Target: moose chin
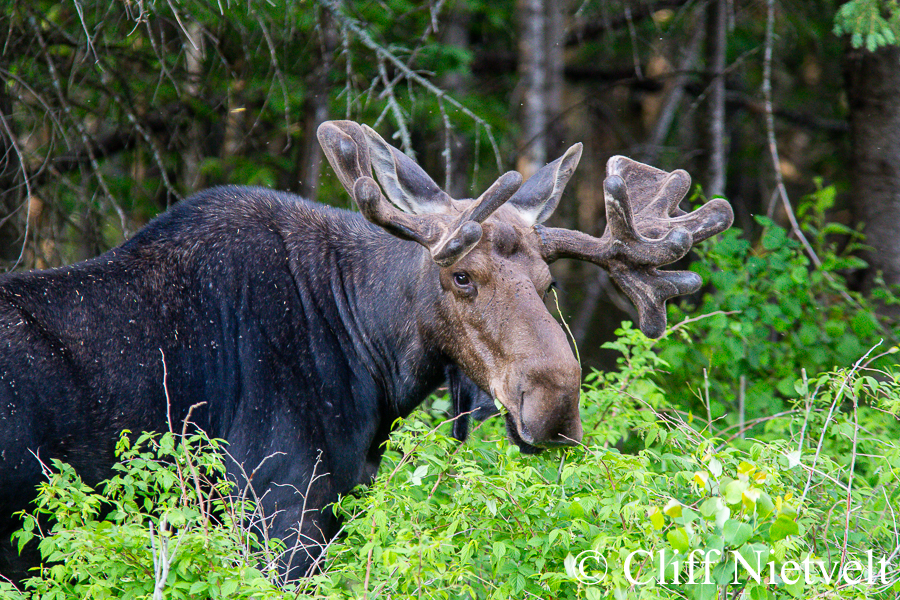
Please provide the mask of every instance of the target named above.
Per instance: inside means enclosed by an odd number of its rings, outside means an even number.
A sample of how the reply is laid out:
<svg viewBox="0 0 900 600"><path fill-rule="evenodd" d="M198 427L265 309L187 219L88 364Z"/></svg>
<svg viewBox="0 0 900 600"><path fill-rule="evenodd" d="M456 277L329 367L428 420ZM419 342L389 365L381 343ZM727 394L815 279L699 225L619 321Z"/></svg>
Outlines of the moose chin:
<svg viewBox="0 0 900 600"><path fill-rule="evenodd" d="M287 193L254 187L220 187L200 192L160 216L124 244L92 260L53 270L5 274L0 281L0 573L19 581L38 560L33 546L20 556L9 539L17 524L12 513L27 508L43 475L37 457L67 461L91 485L109 476L120 431L159 431L186 418L193 404L206 402L190 419L210 436L225 439L237 463L258 466L253 481L267 514L275 514L271 533L302 548L284 568L291 577L304 575L339 527L328 505L374 474L393 421L409 413L441 384L448 380L455 414L454 436L466 438L468 412L501 402L510 438L527 452L577 443L583 438L579 410L580 368L565 335L543 302L553 280L548 265L561 257L590 261L604 268L637 306L640 328L651 337L664 333L666 299L695 291L702 282L694 273L657 270L683 257L694 243L726 229L734 218L726 201L716 199L688 215L678 207L691 182L685 171L664 172L619 156L610 159L604 187L608 224L602 238L542 225L556 208L582 153L578 143L523 183L519 173L505 173L477 199L452 199L415 163L366 126L343 120L320 125L317 136L332 167L361 213L336 210ZM242 470L235 463L227 476L242 483Z"/></svg>

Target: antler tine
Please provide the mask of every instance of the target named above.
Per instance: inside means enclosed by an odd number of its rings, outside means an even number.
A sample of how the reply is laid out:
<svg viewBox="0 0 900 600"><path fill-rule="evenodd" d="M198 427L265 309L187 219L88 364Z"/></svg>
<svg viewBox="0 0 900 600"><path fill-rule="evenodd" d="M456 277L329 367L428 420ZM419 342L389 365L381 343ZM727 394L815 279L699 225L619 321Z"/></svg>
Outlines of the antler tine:
<svg viewBox="0 0 900 600"><path fill-rule="evenodd" d="M472 206L458 218L457 222L473 221L481 223L503 204L512 197L522 184L523 179L521 174L516 171L511 171L504 174L481 195L477 200L473 201Z"/></svg>
<svg viewBox="0 0 900 600"><path fill-rule="evenodd" d="M592 262L606 268L613 279L637 306L640 329L649 337L659 337L664 333L666 325L665 303L669 298L694 292L702 285L702 280L695 273L684 271L661 271L656 268L672 263L684 256L695 243L727 229L733 221L733 212L726 200L716 199L688 214L677 206L690 187L690 176L684 171L665 172L622 157L613 157L608 164L608 176L604 182L608 228L599 239L580 232L562 229L540 228L545 259L549 262L566 256Z"/></svg>
<svg viewBox="0 0 900 600"><path fill-rule="evenodd" d="M337 121L327 121L320 124L316 131L317 138L329 162L344 188L351 194L356 181L362 177L371 175L371 164L368 149L363 131L356 122L339 120Z"/></svg>
<svg viewBox="0 0 900 600"><path fill-rule="evenodd" d="M418 177L419 187L425 187L433 195L439 195L449 203L449 197L435 186L420 168L404 155L389 145L374 131L351 121L329 121L321 124L317 131L317 136L326 156L346 190L350 193L366 219L398 237L414 241L428 248L434 261L441 266L450 266L471 250L481 240L482 232L480 223L512 196L521 184L523 178L516 172L509 172L502 176L463 213L451 221L443 215L434 213L414 214L402 211L386 199L381 188L371 176L370 143L375 143L376 158L409 176ZM389 183L402 192L402 186L395 172Z"/></svg>
<svg viewBox="0 0 900 600"><path fill-rule="evenodd" d="M511 171L504 174L467 209L461 214L448 229L448 233L432 251L432 257L440 266L449 266L461 258L473 247L477 244L481 237L482 231L480 224L504 203L509 200L522 184L522 175L515 171Z"/></svg>
<svg viewBox="0 0 900 600"><path fill-rule="evenodd" d="M360 125L351 121L326 121L317 128L317 137L327 158L345 189L349 192L367 220L387 230L395 236L417 242L427 247L434 243L441 235L433 220L423 216L407 214L397 209L384 198L380 188L371 175L371 163L365 133Z"/></svg>

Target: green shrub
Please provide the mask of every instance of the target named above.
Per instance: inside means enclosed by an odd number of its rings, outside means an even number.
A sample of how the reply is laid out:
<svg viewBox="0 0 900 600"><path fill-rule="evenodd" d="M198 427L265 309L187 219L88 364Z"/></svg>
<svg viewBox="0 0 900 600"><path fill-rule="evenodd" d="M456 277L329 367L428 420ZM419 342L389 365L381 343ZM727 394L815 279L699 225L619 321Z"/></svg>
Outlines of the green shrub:
<svg viewBox="0 0 900 600"><path fill-rule="evenodd" d="M259 538L248 525L255 515L253 503L230 495L233 487L224 477L225 469L221 441L208 439L203 435L143 434L132 444L126 430L118 442L115 475L98 486L99 491L85 484L69 465L54 459L45 469L49 479L40 485L35 509L23 515L23 529L13 535L20 548L36 541L44 563L39 572L25 583L26 592L17 595L10 585L0 588L4 598L66 599L155 598L155 592L166 598L281 598L281 590L274 584L278 572L272 568L261 571L261 565L273 565L281 544ZM52 518L49 530L42 528Z"/></svg>
<svg viewBox="0 0 900 600"><path fill-rule="evenodd" d="M280 589L272 565L282 547L252 534L245 525L253 503L235 501L224 484L194 483L223 473L221 446L200 436L144 436L131 448L123 441L122 462L101 495L83 485L67 466L55 462L49 482L43 485L35 514L57 514L59 521L43 534L29 515L19 541L36 536L47 564L25 592L3 598L151 598L156 580L165 598L364 598L721 598L744 592L748 598L895 598L899 587L897 551L900 459L900 384L895 373L856 360L854 366L799 380L792 407L760 428L772 441L741 439L727 422L697 418L670 402L675 393L661 385L655 373L665 365L652 342L626 324L613 346L623 353L618 371L590 374L583 390L584 445L527 458L505 440L501 419L488 420L462 445L447 437L449 426L436 412L419 411L402 423L391 438L376 482L342 499L336 508L345 518L341 538L329 547L320 575ZM167 539L170 568L166 578L155 577L153 556L159 553L160 539ZM875 568L871 582L857 580L871 551ZM882 574L877 560L892 557Z"/></svg>
<svg viewBox="0 0 900 600"><path fill-rule="evenodd" d="M899 526L885 516L900 499L896 475L900 466L896 416L899 393L895 378L882 384L860 369L821 375L801 402L805 408L768 423L778 441L733 444L672 406L652 376L661 363L650 340L627 326L614 346L624 353L619 372L591 375L584 390L585 446L526 459L504 441L499 419L481 428L473 441L461 447L421 420L409 419L393 437L379 479L364 495L345 498L339 507L348 517L345 542L332 548L329 581L350 597L510 598L713 598L743 589L752 598L809 597L838 590L841 597L893 598L898 588L896 565L887 569L882 585L848 585L830 570L872 552L875 559L892 554ZM794 564L810 564L811 578L790 584L770 580L765 566L757 583L734 553L757 571L769 562L792 579ZM722 560L711 560L708 585L700 562L695 567L695 585L686 584L691 567L683 557L692 551L698 560L713 550L722 553ZM639 452L624 455L614 447L628 431ZM833 411L826 423L827 408L852 399L852 412ZM625 566L629 556L634 581L627 579ZM658 558L663 557L663 577L659 577Z"/></svg>
<svg viewBox="0 0 900 600"><path fill-rule="evenodd" d="M880 323L873 303L849 288L845 275L866 266L864 262L851 254L860 248L859 235L844 226L825 222L821 216L833 201L833 188L823 188L805 204L811 208L803 216L810 239L823 266L813 269L799 242L791 238L787 231L761 216L756 219L763 229L758 243L752 244L734 227L697 247L699 259L690 267L711 284L697 306L690 309L691 318L677 306L670 307L671 322L685 321L685 326L675 328L659 345L660 355L667 365L659 374L660 383L669 391L671 403L733 424L764 418L787 409L804 370L811 375L851 365L873 347L880 345L876 355L897 342L895 333ZM837 234L850 241L839 254L831 240ZM879 290L878 301L895 302L888 290Z"/></svg>

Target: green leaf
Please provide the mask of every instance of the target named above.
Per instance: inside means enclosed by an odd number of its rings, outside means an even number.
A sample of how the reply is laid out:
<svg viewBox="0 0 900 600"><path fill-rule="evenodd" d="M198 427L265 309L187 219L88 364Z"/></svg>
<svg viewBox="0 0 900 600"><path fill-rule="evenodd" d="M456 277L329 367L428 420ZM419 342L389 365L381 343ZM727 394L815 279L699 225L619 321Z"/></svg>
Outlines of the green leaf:
<svg viewBox="0 0 900 600"><path fill-rule="evenodd" d="M778 541L783 539L790 535L797 535L799 532L798 524L789 516L783 513L781 513L771 525L769 536L772 541Z"/></svg>
<svg viewBox="0 0 900 600"><path fill-rule="evenodd" d="M717 497L706 499L700 506L700 514L708 520L713 520L721 508L724 504L721 498Z"/></svg>
<svg viewBox="0 0 900 600"><path fill-rule="evenodd" d="M239 581L235 579L230 579L225 581L224 581L221 587L221 592L224 597L228 597L233 596L237 589L239 584Z"/></svg>
<svg viewBox="0 0 900 600"><path fill-rule="evenodd" d="M724 499L727 504L732 505L741 503L743 492L747 490L749 486L747 482L739 480L733 480L725 486L724 493Z"/></svg>
<svg viewBox="0 0 900 600"><path fill-rule="evenodd" d="M492 546L492 551L495 558L499 561L503 559L507 552L507 547L503 541L495 541Z"/></svg>
<svg viewBox="0 0 900 600"><path fill-rule="evenodd" d="M723 535L726 545L733 547L738 547L743 545L748 541L752 534L752 528L749 524L733 519L728 519L723 526Z"/></svg>
<svg viewBox="0 0 900 600"><path fill-rule="evenodd" d="M204 580L199 580L192 584L189 590L189 594L194 595L200 594L206 591L209 587L209 583Z"/></svg>
<svg viewBox="0 0 900 600"><path fill-rule="evenodd" d="M758 544L754 543L741 546L736 549L737 554L744 561L738 560L738 566L739 572L743 569L749 569L754 572L748 574L752 577L755 572L764 576L763 572L769 561L770 552L770 548L763 544Z"/></svg>
<svg viewBox="0 0 900 600"><path fill-rule="evenodd" d="M765 492L761 492L755 504L755 509L757 516L761 519L765 519L774 511L775 507L771 497Z"/></svg>
<svg viewBox="0 0 900 600"><path fill-rule="evenodd" d="M565 570L568 576L572 579L577 579L576 562L576 558L569 552L564 560L564 564Z"/></svg>
<svg viewBox="0 0 900 600"><path fill-rule="evenodd" d="M686 555L690 548L690 543L688 534L684 527L680 527L667 532L667 539L672 548Z"/></svg>

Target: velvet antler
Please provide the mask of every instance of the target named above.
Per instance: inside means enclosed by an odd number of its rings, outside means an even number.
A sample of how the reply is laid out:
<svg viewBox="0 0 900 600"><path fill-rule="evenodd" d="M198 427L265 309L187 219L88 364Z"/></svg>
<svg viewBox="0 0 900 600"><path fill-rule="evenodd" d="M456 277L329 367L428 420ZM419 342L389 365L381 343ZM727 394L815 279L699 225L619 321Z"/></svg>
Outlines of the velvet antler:
<svg viewBox="0 0 900 600"><path fill-rule="evenodd" d="M568 257L589 261L603 267L637 307L640 329L649 337L657 338L664 333L666 325L665 302L672 297L695 292L703 284L699 276L689 271L661 271L656 268L672 263L684 256L694 244L727 229L733 223L733 211L725 199L714 199L689 214L678 207L690 187L690 176L680 169L669 173L617 155L609 160L604 187L608 227L600 239L577 231L536 226L542 237L544 258L549 262L559 258Z"/></svg>
<svg viewBox="0 0 900 600"><path fill-rule="evenodd" d="M453 219L446 218L452 207L450 197L437 186L414 161L388 144L375 131L351 121L328 121L319 126L317 134L320 144L345 189L351 194L366 219L382 227L397 237L414 241L428 248L434 261L444 267L451 265L464 256L478 243L482 235L481 223L493 212L513 195L522 183L522 176L516 172L508 172L501 177L463 212ZM371 176L372 164L369 152L374 155L376 170L394 204L386 199L381 188Z"/></svg>

